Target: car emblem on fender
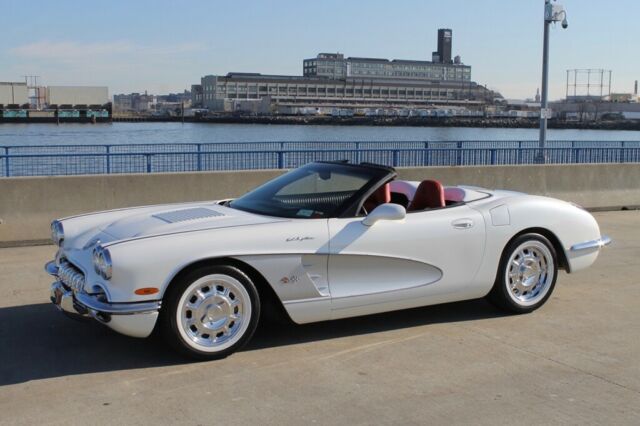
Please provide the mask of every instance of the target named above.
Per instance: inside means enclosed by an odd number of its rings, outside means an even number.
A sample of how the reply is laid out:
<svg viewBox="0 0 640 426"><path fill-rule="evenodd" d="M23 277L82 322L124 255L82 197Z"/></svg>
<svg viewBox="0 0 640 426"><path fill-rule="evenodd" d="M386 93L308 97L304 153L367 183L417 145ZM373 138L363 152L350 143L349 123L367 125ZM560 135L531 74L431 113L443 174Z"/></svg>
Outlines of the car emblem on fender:
<svg viewBox="0 0 640 426"><path fill-rule="evenodd" d="M286 242L301 242L307 240L311 240L315 239L313 237L305 236L298 236L294 237L290 237L286 239Z"/></svg>
<svg viewBox="0 0 640 426"><path fill-rule="evenodd" d="M285 276L279 281L283 284L295 283L299 281L299 277L294 275L293 275L289 277Z"/></svg>

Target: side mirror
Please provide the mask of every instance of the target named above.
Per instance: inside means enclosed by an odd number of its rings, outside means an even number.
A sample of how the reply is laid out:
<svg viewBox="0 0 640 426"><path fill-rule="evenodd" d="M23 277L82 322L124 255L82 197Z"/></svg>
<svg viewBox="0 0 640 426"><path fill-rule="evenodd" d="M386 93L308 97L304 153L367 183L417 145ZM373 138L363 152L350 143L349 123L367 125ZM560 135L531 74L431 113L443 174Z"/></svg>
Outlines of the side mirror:
<svg viewBox="0 0 640 426"><path fill-rule="evenodd" d="M364 226L371 226L380 220L401 220L405 218L406 214L406 209L402 206L398 204L386 203L378 206L365 217L362 222Z"/></svg>

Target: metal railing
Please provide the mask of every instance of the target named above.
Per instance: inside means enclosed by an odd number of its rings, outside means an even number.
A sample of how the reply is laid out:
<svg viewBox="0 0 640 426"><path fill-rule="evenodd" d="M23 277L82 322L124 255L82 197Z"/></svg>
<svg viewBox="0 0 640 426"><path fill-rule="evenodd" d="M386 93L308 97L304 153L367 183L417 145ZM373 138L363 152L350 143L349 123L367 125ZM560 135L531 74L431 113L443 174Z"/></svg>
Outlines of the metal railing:
<svg viewBox="0 0 640 426"><path fill-rule="evenodd" d="M536 141L463 141L459 142L437 141L357 141L353 142L337 141L325 142L315 141L311 142L269 142L137 145L78 145L0 146L0 177L96 174L183 172L225 170L276 169L294 168L312 161L345 160L356 163L369 162L398 167L538 164L541 152ZM631 163L640 162L640 141L550 141L543 152L546 164L605 163Z"/></svg>

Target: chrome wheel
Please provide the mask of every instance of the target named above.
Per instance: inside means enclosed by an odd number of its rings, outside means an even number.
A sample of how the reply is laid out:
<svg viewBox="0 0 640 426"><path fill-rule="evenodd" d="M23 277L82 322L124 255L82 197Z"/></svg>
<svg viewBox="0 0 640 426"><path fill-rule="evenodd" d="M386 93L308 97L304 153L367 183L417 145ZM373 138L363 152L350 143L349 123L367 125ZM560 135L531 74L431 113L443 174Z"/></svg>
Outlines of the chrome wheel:
<svg viewBox="0 0 640 426"><path fill-rule="evenodd" d="M179 300L176 312L176 320L179 332L186 344L200 351L207 352L217 352L228 348L240 340L248 328L252 312L251 300L245 287L236 278L223 274L205 275L187 287Z"/></svg>
<svg viewBox="0 0 640 426"><path fill-rule="evenodd" d="M505 280L509 297L517 304L523 306L528 306L536 304L545 297L549 290L554 279L555 270L554 259L552 254L548 247L542 242L535 240L529 240L521 244L513 250L507 264Z"/></svg>

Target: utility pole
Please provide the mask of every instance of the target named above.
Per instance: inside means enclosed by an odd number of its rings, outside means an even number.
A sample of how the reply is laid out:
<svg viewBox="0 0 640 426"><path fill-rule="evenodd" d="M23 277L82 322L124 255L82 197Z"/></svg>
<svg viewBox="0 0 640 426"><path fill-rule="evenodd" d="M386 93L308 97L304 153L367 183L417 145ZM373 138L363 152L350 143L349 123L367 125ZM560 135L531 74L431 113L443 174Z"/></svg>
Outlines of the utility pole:
<svg viewBox="0 0 640 426"><path fill-rule="evenodd" d="M544 19L543 59L542 64L542 85L540 119L539 152L536 158L538 163L545 163L545 157L544 153L546 146L547 120L551 117L552 113L548 106L548 73L549 51L549 27L552 22L557 22L562 20L562 27L567 29L568 25L566 17L566 13L562 5L554 3L550 0L545 0Z"/></svg>

